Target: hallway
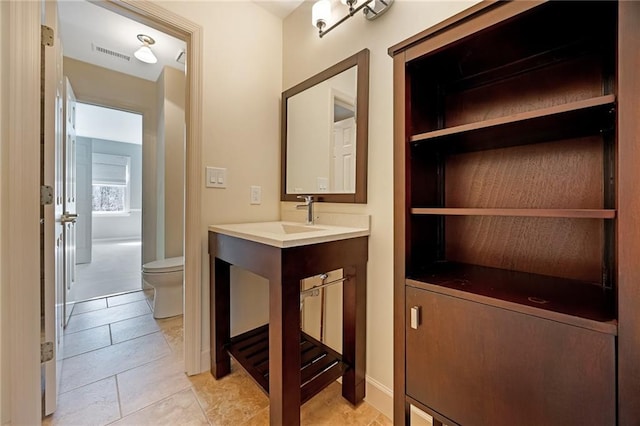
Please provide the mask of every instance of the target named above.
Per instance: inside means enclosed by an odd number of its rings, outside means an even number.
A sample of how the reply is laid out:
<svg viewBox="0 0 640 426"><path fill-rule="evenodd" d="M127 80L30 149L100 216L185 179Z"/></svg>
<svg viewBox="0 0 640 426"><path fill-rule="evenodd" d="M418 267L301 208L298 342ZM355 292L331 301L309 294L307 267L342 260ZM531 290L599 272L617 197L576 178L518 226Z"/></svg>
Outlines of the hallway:
<svg viewBox="0 0 640 426"><path fill-rule="evenodd" d="M141 240L92 240L92 250L91 263L77 264L75 282L70 291L71 300L79 301L126 292L141 290Z"/></svg>
<svg viewBox="0 0 640 426"><path fill-rule="evenodd" d="M43 421L44 425L241 425L269 425L269 399L243 370L232 364L232 374L217 381L207 372L189 378L182 372L183 342L182 316L157 320L152 317L152 292L135 291L130 293L87 301L76 304L65 334L65 348L58 410ZM342 398L340 385L335 382L303 406L301 420L303 425L332 425L390 426L391 421L365 402L355 408Z"/></svg>

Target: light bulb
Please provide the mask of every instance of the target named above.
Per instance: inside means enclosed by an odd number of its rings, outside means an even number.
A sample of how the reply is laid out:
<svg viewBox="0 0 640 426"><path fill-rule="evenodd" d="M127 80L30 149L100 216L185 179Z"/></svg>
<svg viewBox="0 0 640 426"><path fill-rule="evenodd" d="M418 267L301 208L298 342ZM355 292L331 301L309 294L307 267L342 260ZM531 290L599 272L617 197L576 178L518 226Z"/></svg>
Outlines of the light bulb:
<svg viewBox="0 0 640 426"><path fill-rule="evenodd" d="M154 55L149 46L146 43L138 49L134 54L135 57L141 61L152 64L157 63L157 59L155 55Z"/></svg>
<svg viewBox="0 0 640 426"><path fill-rule="evenodd" d="M313 5L312 10L312 24L314 27L321 28L325 26L330 17L331 13L331 5L329 0L319 0Z"/></svg>

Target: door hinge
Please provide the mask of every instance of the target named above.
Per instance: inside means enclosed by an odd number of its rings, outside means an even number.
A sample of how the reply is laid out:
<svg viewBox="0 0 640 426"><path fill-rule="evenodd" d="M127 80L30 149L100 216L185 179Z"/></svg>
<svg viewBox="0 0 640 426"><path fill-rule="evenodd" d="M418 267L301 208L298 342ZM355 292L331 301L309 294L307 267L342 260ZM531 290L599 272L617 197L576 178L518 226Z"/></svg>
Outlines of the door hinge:
<svg viewBox="0 0 640 426"><path fill-rule="evenodd" d="M40 191L40 201L41 205L44 205L53 204L53 199L54 197L53 192L53 187L48 185L42 185Z"/></svg>
<svg viewBox="0 0 640 426"><path fill-rule="evenodd" d="M41 343L41 363L47 362L52 360L54 355L54 347L53 342L43 342L45 343Z"/></svg>
<svg viewBox="0 0 640 426"><path fill-rule="evenodd" d="M53 46L54 44L54 31L52 28L45 25L41 25L41 44L44 46Z"/></svg>

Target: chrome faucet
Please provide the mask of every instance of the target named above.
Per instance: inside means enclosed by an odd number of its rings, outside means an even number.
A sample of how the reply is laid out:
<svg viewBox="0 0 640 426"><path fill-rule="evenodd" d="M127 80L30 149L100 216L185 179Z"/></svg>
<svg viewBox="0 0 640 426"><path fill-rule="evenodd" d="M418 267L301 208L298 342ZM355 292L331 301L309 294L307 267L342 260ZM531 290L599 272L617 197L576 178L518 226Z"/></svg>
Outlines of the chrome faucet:
<svg viewBox="0 0 640 426"><path fill-rule="evenodd" d="M303 199L305 204L297 205L296 208L299 209L307 209L307 215L306 224L314 224L313 202L314 204L313 195L301 195L296 197L299 199Z"/></svg>

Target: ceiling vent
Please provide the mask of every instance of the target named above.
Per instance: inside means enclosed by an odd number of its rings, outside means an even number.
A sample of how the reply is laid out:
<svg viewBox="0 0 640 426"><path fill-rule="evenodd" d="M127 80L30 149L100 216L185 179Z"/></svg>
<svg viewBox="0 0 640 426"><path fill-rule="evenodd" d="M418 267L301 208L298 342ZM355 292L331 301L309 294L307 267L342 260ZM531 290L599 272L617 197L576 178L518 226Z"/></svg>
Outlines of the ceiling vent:
<svg viewBox="0 0 640 426"><path fill-rule="evenodd" d="M129 62L130 62L131 56L112 50L96 45L92 43L92 49L96 52L102 54L103 54L122 60Z"/></svg>

